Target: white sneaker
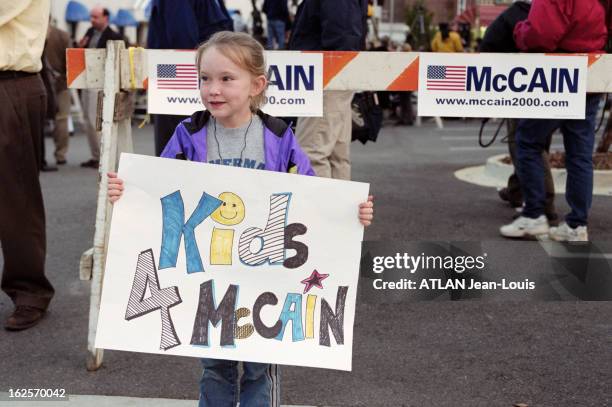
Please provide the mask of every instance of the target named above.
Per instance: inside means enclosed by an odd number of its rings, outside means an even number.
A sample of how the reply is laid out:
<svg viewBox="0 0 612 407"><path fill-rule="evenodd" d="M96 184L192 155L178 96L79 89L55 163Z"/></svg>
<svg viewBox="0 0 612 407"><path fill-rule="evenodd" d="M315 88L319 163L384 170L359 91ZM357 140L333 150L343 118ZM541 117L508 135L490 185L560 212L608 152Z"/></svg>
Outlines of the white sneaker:
<svg viewBox="0 0 612 407"><path fill-rule="evenodd" d="M553 240L563 242L561 241L574 242L588 242L588 234L586 226L579 226L575 228L571 228L567 223L564 222L557 227L551 227L549 233L549 237Z"/></svg>
<svg viewBox="0 0 612 407"><path fill-rule="evenodd" d="M535 219L520 216L511 223L500 228L500 232L502 236L516 238L528 236L535 236L548 233L549 227L547 219L545 215L542 215Z"/></svg>

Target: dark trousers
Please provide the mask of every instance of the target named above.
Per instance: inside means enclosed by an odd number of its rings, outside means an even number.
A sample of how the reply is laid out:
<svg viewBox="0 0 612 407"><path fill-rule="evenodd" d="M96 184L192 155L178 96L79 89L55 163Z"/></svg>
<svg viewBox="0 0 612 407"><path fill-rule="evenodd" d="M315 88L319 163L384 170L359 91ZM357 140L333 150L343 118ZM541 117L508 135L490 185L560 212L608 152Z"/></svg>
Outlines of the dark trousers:
<svg viewBox="0 0 612 407"><path fill-rule="evenodd" d="M169 115L154 115L153 118L155 145L155 155L159 157L180 122L189 116Z"/></svg>
<svg viewBox="0 0 612 407"><path fill-rule="evenodd" d="M521 189L521 184L516 169L518 164L516 141L516 129L519 120L510 118L506 119L507 127L507 139L510 157L514 166L515 170L508 180L507 185L507 193L511 201L516 202L523 202L523 197ZM545 143L545 148L542 152L542 160L545 172L544 176L545 184L545 213L549 219L556 216L556 211L554 202L555 194L554 181L552 177L551 167L549 161L549 152L552 141L552 136L556 128L549 133Z"/></svg>
<svg viewBox="0 0 612 407"><path fill-rule="evenodd" d="M239 401L241 407L278 407L280 403L280 383L278 366L273 364L250 362L243 362L243 374L239 381L238 372L238 361L205 358L201 360L204 370L200 382L200 394L199 407L235 407ZM238 390L238 381L240 385Z"/></svg>
<svg viewBox="0 0 612 407"><path fill-rule="evenodd" d="M544 177L544 170L541 155L545 147L547 137L553 129L560 128L563 135L564 146L566 154L565 163L567 172L566 193L566 200L572 211L564 218L570 227L582 226L587 225L588 215L592 200L593 180L593 155L595 119L601 98L599 94L588 94L586 101L586 115L584 120L534 119L524 119L519 121L516 134L518 166L518 173L525 201L524 216L531 218L536 218L544 213L545 198Z"/></svg>
<svg viewBox="0 0 612 407"><path fill-rule="evenodd" d="M7 293L16 305L27 305L46 310L54 292L53 288L45 276L44 269L46 250L45 214L39 178L39 171L41 163L41 140L46 109L46 93L39 75L12 78L0 77L0 157L0 238L4 262L1 284L2 290Z"/></svg>
<svg viewBox="0 0 612 407"><path fill-rule="evenodd" d="M399 103L400 109L399 120L399 124L412 125L414 121L414 115L411 98L412 98L412 92L399 92Z"/></svg>

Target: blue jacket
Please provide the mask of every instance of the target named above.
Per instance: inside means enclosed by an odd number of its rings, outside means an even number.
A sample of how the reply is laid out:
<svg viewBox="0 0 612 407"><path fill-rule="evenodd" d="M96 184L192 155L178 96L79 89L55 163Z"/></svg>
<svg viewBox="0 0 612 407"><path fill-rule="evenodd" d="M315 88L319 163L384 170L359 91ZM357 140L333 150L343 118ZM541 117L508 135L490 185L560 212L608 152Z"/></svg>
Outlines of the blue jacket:
<svg viewBox="0 0 612 407"><path fill-rule="evenodd" d="M287 2L287 0L264 0L262 11L265 13L268 20L280 20L284 22L288 20L289 16L289 12Z"/></svg>
<svg viewBox="0 0 612 407"><path fill-rule="evenodd" d="M367 31L367 14L368 0L303 0L299 6L295 19L289 44L289 50L304 50L359 51L365 49L365 39Z"/></svg>
<svg viewBox="0 0 612 407"><path fill-rule="evenodd" d="M258 115L262 120L264 127L265 170L280 172L287 172L305 175L315 175L309 159L299 146L291 128L283 121L258 111ZM178 125L172 137L162 152L161 157L187 160L201 162L207 162L207 123L211 115L206 111L198 111Z"/></svg>
<svg viewBox="0 0 612 407"><path fill-rule="evenodd" d="M193 49L206 40L215 33L219 31L233 31L233 22L222 0L152 0L148 32L147 47L151 49Z"/></svg>

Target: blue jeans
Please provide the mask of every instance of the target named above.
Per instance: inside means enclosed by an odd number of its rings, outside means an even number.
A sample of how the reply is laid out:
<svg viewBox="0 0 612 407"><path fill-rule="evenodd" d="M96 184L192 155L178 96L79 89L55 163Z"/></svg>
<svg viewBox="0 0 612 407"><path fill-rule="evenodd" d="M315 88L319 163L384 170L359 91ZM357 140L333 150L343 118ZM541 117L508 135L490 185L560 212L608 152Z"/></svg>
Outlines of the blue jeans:
<svg viewBox="0 0 612 407"><path fill-rule="evenodd" d="M274 49L274 41L276 40L277 46L278 44L278 49L284 49L285 45L285 22L281 20L268 20L267 29L267 49Z"/></svg>
<svg viewBox="0 0 612 407"><path fill-rule="evenodd" d="M235 407L240 400L240 407L276 407L280 405L279 373L277 365L251 362L243 362L243 374L240 381L240 394L238 394L238 362L236 361L201 358L204 369L200 383L200 392L199 407Z"/></svg>
<svg viewBox="0 0 612 407"><path fill-rule="evenodd" d="M547 137L555 128L561 128L566 156L567 181L566 186L566 200L571 209L565 220L570 227L587 225L588 214L592 201L593 179L593 162L592 157L595 137L594 132L596 116L601 98L600 94L588 94L586 101L586 115L584 120L540 119L523 119L519 121L516 132L518 174L525 203L522 215L529 218L536 218L544 214L546 197L544 180L545 176L545 171L541 156L546 146Z"/></svg>

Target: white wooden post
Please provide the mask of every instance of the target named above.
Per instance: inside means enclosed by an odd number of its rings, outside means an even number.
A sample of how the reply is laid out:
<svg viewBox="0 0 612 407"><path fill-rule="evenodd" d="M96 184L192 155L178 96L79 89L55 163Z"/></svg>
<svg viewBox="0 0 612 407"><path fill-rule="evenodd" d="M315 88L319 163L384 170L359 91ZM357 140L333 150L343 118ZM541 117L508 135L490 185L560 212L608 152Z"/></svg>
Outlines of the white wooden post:
<svg viewBox="0 0 612 407"><path fill-rule="evenodd" d="M104 269L107 249L112 207L107 197L107 172L117 170L118 156L121 151L132 151L131 123L129 115L118 121L115 120L116 98L120 91L120 56L124 46L123 42L119 41L108 42L104 70L104 78L102 114L101 147L101 154L99 172L99 185L94 240L91 266L91 289L88 336L88 349L87 370L96 370L101 366L103 359L103 350L95 348L94 344L96 335Z"/></svg>

